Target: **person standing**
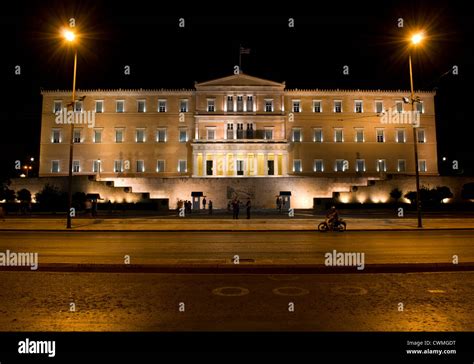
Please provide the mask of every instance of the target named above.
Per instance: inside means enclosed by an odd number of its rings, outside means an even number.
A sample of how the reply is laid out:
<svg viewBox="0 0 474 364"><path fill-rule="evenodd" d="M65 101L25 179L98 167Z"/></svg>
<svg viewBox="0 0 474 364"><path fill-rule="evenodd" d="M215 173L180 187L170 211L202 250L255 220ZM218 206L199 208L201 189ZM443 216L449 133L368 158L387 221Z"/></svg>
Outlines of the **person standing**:
<svg viewBox="0 0 474 364"><path fill-rule="evenodd" d="M246 204L246 207L247 219L250 219L251 203L251 201L249 197Z"/></svg>
<svg viewBox="0 0 474 364"><path fill-rule="evenodd" d="M205 197L204 197L202 202L203 206L204 211L206 208L206 204L207 202Z"/></svg>
<svg viewBox="0 0 474 364"><path fill-rule="evenodd" d="M209 200L208 209L209 207L209 214L212 215L213 209L213 204L212 200Z"/></svg>
<svg viewBox="0 0 474 364"><path fill-rule="evenodd" d="M237 198L236 202L235 207L236 205L236 219L240 218L239 217L240 207L240 202Z"/></svg>
<svg viewBox="0 0 474 364"><path fill-rule="evenodd" d="M281 197L277 197L277 208L279 212L280 214L282 210L282 201Z"/></svg>
<svg viewBox="0 0 474 364"><path fill-rule="evenodd" d="M92 203L92 215L93 217L97 217L97 208L98 210L97 200L93 200Z"/></svg>

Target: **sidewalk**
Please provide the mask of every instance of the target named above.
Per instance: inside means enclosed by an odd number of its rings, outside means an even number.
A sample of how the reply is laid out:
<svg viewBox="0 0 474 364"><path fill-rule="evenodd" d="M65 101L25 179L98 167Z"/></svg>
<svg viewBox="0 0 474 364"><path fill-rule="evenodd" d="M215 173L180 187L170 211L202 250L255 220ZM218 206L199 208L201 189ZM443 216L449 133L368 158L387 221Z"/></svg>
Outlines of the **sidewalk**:
<svg viewBox="0 0 474 364"><path fill-rule="evenodd" d="M184 218L179 219L161 218L141 218L113 218L107 219L77 218L73 220L73 227L71 231L144 231L272 231L315 231L322 218L295 218L267 219L263 218L234 220L230 219ZM417 220L412 218L346 218L348 231L375 231L420 230L417 226ZM0 231L23 231L27 230L44 231L65 231L65 218L7 218L0 221ZM423 230L451 230L474 229L474 217L463 217L461 218L424 218L423 223Z"/></svg>

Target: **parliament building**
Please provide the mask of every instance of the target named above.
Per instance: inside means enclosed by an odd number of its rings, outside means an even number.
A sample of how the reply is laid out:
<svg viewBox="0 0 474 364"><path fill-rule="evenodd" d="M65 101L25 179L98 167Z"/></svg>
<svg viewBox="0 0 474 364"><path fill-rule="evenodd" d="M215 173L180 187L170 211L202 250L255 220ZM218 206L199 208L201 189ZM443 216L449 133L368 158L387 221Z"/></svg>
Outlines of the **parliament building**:
<svg viewBox="0 0 474 364"><path fill-rule="evenodd" d="M192 89L114 89L78 90L73 118L67 119L67 110L71 112L71 91L42 90L43 101L39 175L43 177L68 176L70 139L73 143L73 176L86 176L91 183L86 193L100 193L102 201L123 201L135 202L145 199L166 200L170 208L175 208L177 200L193 200L197 209L203 195L212 200L215 208L225 208L231 198L252 199L254 207L274 207L276 196L282 196L289 208L312 208L318 199L347 196L348 202L361 199L360 191L366 191L362 199L367 202L385 198L371 186L395 178L404 178L414 184L415 165L413 123L403 116L412 116L409 91L395 90L287 89L285 84L242 74L196 83ZM419 157L418 168L421 176L438 176L434 100L434 92L417 92L418 102L414 103L417 120L415 131ZM101 190L100 185L109 187Z"/></svg>

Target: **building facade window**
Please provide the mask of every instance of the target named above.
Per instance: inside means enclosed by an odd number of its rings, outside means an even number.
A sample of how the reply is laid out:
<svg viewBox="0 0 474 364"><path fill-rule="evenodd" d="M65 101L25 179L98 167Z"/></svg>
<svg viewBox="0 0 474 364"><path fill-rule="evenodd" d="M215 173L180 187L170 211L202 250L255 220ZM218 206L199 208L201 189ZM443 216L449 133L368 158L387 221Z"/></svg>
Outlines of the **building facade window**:
<svg viewBox="0 0 474 364"><path fill-rule="evenodd" d="M315 128L314 131L314 142L318 143L322 143L323 141L323 132L322 128Z"/></svg>
<svg viewBox="0 0 474 364"><path fill-rule="evenodd" d="M145 113L146 111L146 104L145 100L137 100L137 112L140 113Z"/></svg>
<svg viewBox="0 0 474 364"><path fill-rule="evenodd" d="M249 95L248 97L247 95L247 112L252 112L254 111L254 107L253 96Z"/></svg>
<svg viewBox="0 0 474 364"><path fill-rule="evenodd" d="M302 172L302 164L301 159L294 159L293 162L293 172L298 173Z"/></svg>
<svg viewBox="0 0 474 364"><path fill-rule="evenodd" d="M117 173L122 173L123 171L123 160L115 160L114 163L114 172Z"/></svg>
<svg viewBox="0 0 474 364"><path fill-rule="evenodd" d="M273 138L273 128L267 127L264 130L264 139L267 140L272 140Z"/></svg>
<svg viewBox="0 0 474 364"><path fill-rule="evenodd" d="M376 141L379 143L384 143L385 141L385 133L384 129L376 129Z"/></svg>
<svg viewBox="0 0 474 364"><path fill-rule="evenodd" d="M96 143L102 143L102 130L100 129L94 129L93 136L94 134L94 138L93 142Z"/></svg>
<svg viewBox="0 0 474 364"><path fill-rule="evenodd" d="M78 101L76 100L74 104L75 108L75 112L82 112L83 110L83 103L82 101Z"/></svg>
<svg viewBox="0 0 474 364"><path fill-rule="evenodd" d="M207 99L207 112L215 112L215 99Z"/></svg>
<svg viewBox="0 0 474 364"><path fill-rule="evenodd" d="M124 104L125 103L124 100L117 100L116 103L116 112L119 113L123 113L125 111Z"/></svg>
<svg viewBox="0 0 474 364"><path fill-rule="evenodd" d="M365 141L364 130L364 129L359 128L361 129L355 129L355 142L359 143L363 143Z"/></svg>
<svg viewBox="0 0 474 364"><path fill-rule="evenodd" d="M273 100L271 99L266 99L265 102L265 112L273 112Z"/></svg>
<svg viewBox="0 0 474 364"><path fill-rule="evenodd" d="M403 111L403 101L396 101L396 109L398 113L402 113Z"/></svg>
<svg viewBox="0 0 474 364"><path fill-rule="evenodd" d="M233 96L227 96L227 104L226 106L227 112L233 112L234 109Z"/></svg>
<svg viewBox="0 0 474 364"><path fill-rule="evenodd" d="M116 128L115 131L115 142L118 143L123 143L124 139L124 130L121 128Z"/></svg>
<svg viewBox="0 0 474 364"><path fill-rule="evenodd" d="M52 160L51 163L51 172L54 173L59 173L60 171L60 164L59 160Z"/></svg>
<svg viewBox="0 0 474 364"><path fill-rule="evenodd" d="M165 143L167 140L167 130L164 128L159 128L161 129L157 129L156 137L156 141L160 143Z"/></svg>
<svg viewBox="0 0 474 364"><path fill-rule="evenodd" d="M72 168L72 172L77 173L81 172L80 171L80 161L78 160L74 160L73 163Z"/></svg>
<svg viewBox="0 0 474 364"><path fill-rule="evenodd" d="M383 107L383 101L375 101L375 112L379 114L380 114L384 112Z"/></svg>
<svg viewBox="0 0 474 364"><path fill-rule="evenodd" d="M82 141L82 129L74 129L73 138L73 142L76 143L81 143Z"/></svg>
<svg viewBox="0 0 474 364"><path fill-rule="evenodd" d="M136 129L136 142L139 143L144 143L146 140L146 130L142 128L138 129Z"/></svg>
<svg viewBox="0 0 474 364"><path fill-rule="evenodd" d="M188 99L181 99L183 100L179 100L179 112L189 112L189 103Z"/></svg>
<svg viewBox="0 0 474 364"><path fill-rule="evenodd" d="M136 171L139 173L141 173L145 172L145 167L144 160L137 160L136 163Z"/></svg>
<svg viewBox="0 0 474 364"><path fill-rule="evenodd" d="M180 101L180 112L188 112L189 108L189 103L187 99L183 99L181 100Z"/></svg>
<svg viewBox="0 0 474 364"><path fill-rule="evenodd" d="M215 140L216 127L208 127L206 128L207 140Z"/></svg>
<svg viewBox="0 0 474 364"><path fill-rule="evenodd" d="M302 111L301 108L301 101L299 100L293 100L292 103L292 110L293 112L298 113Z"/></svg>
<svg viewBox="0 0 474 364"><path fill-rule="evenodd" d="M230 140L234 139L234 124L232 122L228 122L230 123L227 123L226 138Z"/></svg>
<svg viewBox="0 0 474 364"><path fill-rule="evenodd" d="M337 113L341 113L342 111L342 101L338 100L335 100L334 103L334 112Z"/></svg>
<svg viewBox="0 0 474 364"><path fill-rule="evenodd" d="M102 100L96 100L95 105L95 112L98 113L103 113L104 111L104 101Z"/></svg>
<svg viewBox="0 0 474 364"><path fill-rule="evenodd" d="M354 112L357 113L362 113L363 111L363 102L360 100L356 100L354 103Z"/></svg>
<svg viewBox="0 0 474 364"><path fill-rule="evenodd" d="M53 113L55 113L55 114L62 111L62 100L55 100L53 104Z"/></svg>
<svg viewBox="0 0 474 364"><path fill-rule="evenodd" d="M322 105L321 100L313 100L313 112L316 113L321 113L322 111Z"/></svg>
<svg viewBox="0 0 474 364"><path fill-rule="evenodd" d="M92 172L95 173L100 173L101 171L101 161L99 160L94 160L92 166Z"/></svg>
<svg viewBox="0 0 474 364"><path fill-rule="evenodd" d="M160 173L164 173L165 171L165 161L163 160L157 160L156 171L156 172Z"/></svg>
<svg viewBox="0 0 474 364"><path fill-rule="evenodd" d="M163 99L159 99L161 100L158 100L158 109L157 111L161 113L167 112L167 100Z"/></svg>
<svg viewBox="0 0 474 364"><path fill-rule="evenodd" d="M387 168L386 167L386 160L384 159L378 159L376 162L376 168L377 172L386 172Z"/></svg>
<svg viewBox="0 0 474 364"><path fill-rule="evenodd" d="M178 172L181 173L186 173L187 171L187 161L185 160L179 160L178 163Z"/></svg>
<svg viewBox="0 0 474 364"><path fill-rule="evenodd" d="M399 143L405 143L406 141L406 136L405 129L397 129L396 132L396 142Z"/></svg>
<svg viewBox="0 0 474 364"><path fill-rule="evenodd" d="M345 172L348 168L348 161L343 159L337 159L335 163L335 171L338 172Z"/></svg>
<svg viewBox="0 0 474 364"><path fill-rule="evenodd" d="M357 159L356 162L356 172L365 172L366 170L365 164L365 160L363 159Z"/></svg>
<svg viewBox="0 0 474 364"><path fill-rule="evenodd" d="M334 141L337 143L342 143L344 141L343 134L343 129L334 129Z"/></svg>
<svg viewBox="0 0 474 364"><path fill-rule="evenodd" d="M317 159L315 160L314 161L313 168L314 172L322 172L324 171L324 167L323 160L321 159Z"/></svg>
<svg viewBox="0 0 474 364"><path fill-rule="evenodd" d="M422 101L415 103L416 107L416 111L421 114L424 113L424 106L423 101Z"/></svg>
<svg viewBox="0 0 474 364"><path fill-rule="evenodd" d="M426 143L425 129L417 129L417 139L418 143Z"/></svg>
<svg viewBox="0 0 474 364"><path fill-rule="evenodd" d="M398 159L397 164L397 171L400 172L406 172L406 160L404 159Z"/></svg>
<svg viewBox="0 0 474 364"><path fill-rule="evenodd" d="M427 172L427 165L426 160L419 160L418 163L419 172Z"/></svg>
<svg viewBox="0 0 474 364"><path fill-rule="evenodd" d="M186 143L188 141L187 130L188 129L179 129L179 142L184 143Z"/></svg>
<svg viewBox="0 0 474 364"><path fill-rule="evenodd" d="M300 128L293 128L292 131L292 141L295 142L301 142L302 140L302 133Z"/></svg>
<svg viewBox="0 0 474 364"><path fill-rule="evenodd" d="M237 112L243 112L243 96L237 96Z"/></svg>

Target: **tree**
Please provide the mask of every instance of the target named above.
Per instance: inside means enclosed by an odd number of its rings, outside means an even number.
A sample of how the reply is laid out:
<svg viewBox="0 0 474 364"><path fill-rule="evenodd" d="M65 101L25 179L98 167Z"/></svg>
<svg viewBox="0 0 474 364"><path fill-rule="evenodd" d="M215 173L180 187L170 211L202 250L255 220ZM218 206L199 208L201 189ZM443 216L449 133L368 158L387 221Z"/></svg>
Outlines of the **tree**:
<svg viewBox="0 0 474 364"><path fill-rule="evenodd" d="M450 187L444 186L439 186L432 190L432 201L436 203L441 203L444 199L453 197L453 194L449 188Z"/></svg>
<svg viewBox="0 0 474 364"><path fill-rule="evenodd" d="M55 186L50 185L46 184L41 191L36 194L36 200L38 204L42 207L40 208L54 211L57 209L62 209L66 207L67 197L65 193L61 193L59 189Z"/></svg>
<svg viewBox="0 0 474 364"><path fill-rule="evenodd" d="M76 209L77 210L81 210L84 205L87 198L86 199L86 194L83 192L75 192L72 197L72 201L73 205Z"/></svg>
<svg viewBox="0 0 474 364"><path fill-rule="evenodd" d="M397 188L394 188L390 193L390 197L396 201L394 202L399 202L399 201L403 194L401 190Z"/></svg>
<svg viewBox="0 0 474 364"><path fill-rule="evenodd" d="M0 200L6 200L6 202L14 202L16 197L15 191L10 189L7 187L2 187L0 190Z"/></svg>
<svg viewBox="0 0 474 364"><path fill-rule="evenodd" d="M421 203L428 204L437 204L441 203L443 199L448 198L452 198L453 194L450 189L446 186L439 186L433 189L425 187L420 188L420 199ZM403 196L408 199L409 199L412 204L414 204L416 200L416 191L410 191Z"/></svg>
<svg viewBox="0 0 474 364"><path fill-rule="evenodd" d="M470 200L474 199L474 182L470 182L463 185L461 193L461 197L464 199L466 199Z"/></svg>
<svg viewBox="0 0 474 364"><path fill-rule="evenodd" d="M30 203L31 201L31 194L29 190L25 189L22 189L17 192L17 199L23 203Z"/></svg>

